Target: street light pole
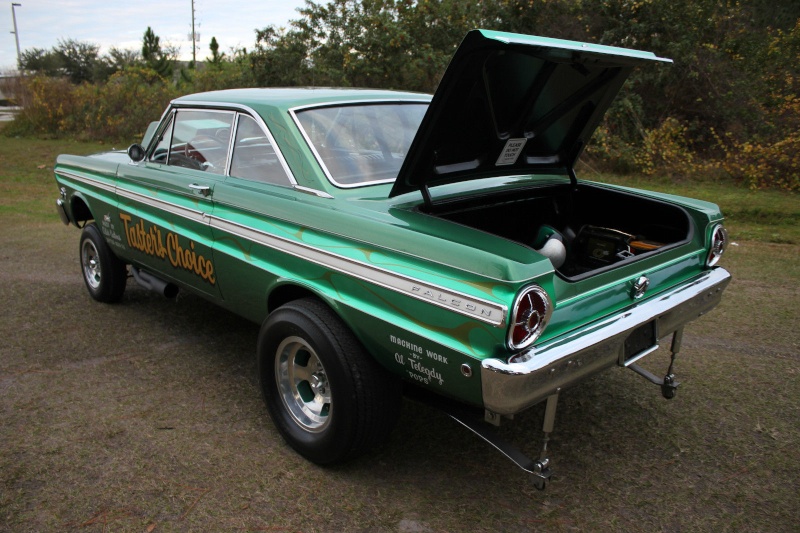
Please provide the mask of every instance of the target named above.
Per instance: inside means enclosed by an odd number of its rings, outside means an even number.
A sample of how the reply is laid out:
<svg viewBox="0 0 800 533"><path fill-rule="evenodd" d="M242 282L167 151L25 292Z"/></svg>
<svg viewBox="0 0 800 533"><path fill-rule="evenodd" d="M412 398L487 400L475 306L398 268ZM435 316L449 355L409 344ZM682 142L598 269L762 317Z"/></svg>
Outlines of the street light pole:
<svg viewBox="0 0 800 533"><path fill-rule="evenodd" d="M191 4L192 10L192 68L196 68L196 44L195 21L195 13L194 0L192 0Z"/></svg>
<svg viewBox="0 0 800 533"><path fill-rule="evenodd" d="M12 11L12 15L14 30L12 33L14 33L16 42L17 60L17 66L20 71L21 69L21 56L19 40L16 18L15 13L15 7L21 7L21 3L11 3Z"/></svg>

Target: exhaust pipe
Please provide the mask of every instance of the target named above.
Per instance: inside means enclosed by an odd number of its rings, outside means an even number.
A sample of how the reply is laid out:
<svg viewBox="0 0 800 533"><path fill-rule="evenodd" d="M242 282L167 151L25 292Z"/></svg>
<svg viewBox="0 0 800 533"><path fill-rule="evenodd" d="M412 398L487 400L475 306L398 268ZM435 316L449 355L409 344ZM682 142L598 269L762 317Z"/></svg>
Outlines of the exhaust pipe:
<svg viewBox="0 0 800 533"><path fill-rule="evenodd" d="M179 287L176 285L162 280L145 271L139 269L135 267L131 266L131 272L136 282L144 288L158 293L165 297L170 298L176 297L179 291Z"/></svg>

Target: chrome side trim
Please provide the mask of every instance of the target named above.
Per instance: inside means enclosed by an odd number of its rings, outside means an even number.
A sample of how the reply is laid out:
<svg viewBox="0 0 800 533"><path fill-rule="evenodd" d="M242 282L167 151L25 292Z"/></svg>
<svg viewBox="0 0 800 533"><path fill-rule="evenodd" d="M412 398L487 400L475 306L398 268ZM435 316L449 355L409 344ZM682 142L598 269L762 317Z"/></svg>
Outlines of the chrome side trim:
<svg viewBox="0 0 800 533"><path fill-rule="evenodd" d="M297 191L315 196L326 199L332 199L335 197L330 194L326 192L311 188L297 185L292 188Z"/></svg>
<svg viewBox="0 0 800 533"><path fill-rule="evenodd" d="M497 327L505 326L507 307L433 285L365 263L280 237L236 223L211 215L209 217L211 227L250 241L288 254L377 285Z"/></svg>
<svg viewBox="0 0 800 533"><path fill-rule="evenodd" d="M70 179L72 179L111 193L116 193L116 186L103 181L61 170L57 170L55 175Z"/></svg>
<svg viewBox="0 0 800 533"><path fill-rule="evenodd" d="M467 295L463 293L447 289L375 266L255 229L194 209L189 208L150 196L104 184L92 179L70 174L73 179L103 186L110 192L114 192L121 198L125 198L200 223L208 224L213 228L267 247L307 260L324 267L394 291L497 327L502 327L506 325L507 306Z"/></svg>
<svg viewBox="0 0 800 533"><path fill-rule="evenodd" d="M208 217L205 212L198 210L184 207L177 204L131 191L118 188L117 193L119 197L129 199L182 217L197 222L204 223L208 223Z"/></svg>
<svg viewBox="0 0 800 533"><path fill-rule="evenodd" d="M719 303L723 291L731 279L730 274L721 267L705 272L674 288L640 303L623 312L594 322L562 336L545 342L515 357L515 362L506 362L494 358L483 360L481 370L483 398L485 409L501 415L512 415L534 405L562 389L575 384L611 366L623 363L625 341L632 331L642 325L655 320L659 338L663 338L712 309Z"/></svg>
<svg viewBox="0 0 800 533"><path fill-rule="evenodd" d="M310 109L325 107L335 107L366 104L419 103L430 104L433 95L429 95L419 94L420 97L398 98L387 97L365 98L358 98L343 100L334 100L309 104L298 105L288 109L289 113Z"/></svg>

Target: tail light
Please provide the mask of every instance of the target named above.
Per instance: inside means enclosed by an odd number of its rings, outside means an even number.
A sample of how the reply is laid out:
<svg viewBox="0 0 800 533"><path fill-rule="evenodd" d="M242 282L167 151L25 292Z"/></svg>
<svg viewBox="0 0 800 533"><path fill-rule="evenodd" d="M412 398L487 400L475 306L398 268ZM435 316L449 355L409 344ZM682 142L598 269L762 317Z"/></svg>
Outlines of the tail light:
<svg viewBox="0 0 800 533"><path fill-rule="evenodd" d="M711 244L706 263L708 267L714 266L719 260L727 248L729 238L726 230L720 223L713 228L711 238Z"/></svg>
<svg viewBox="0 0 800 533"><path fill-rule="evenodd" d="M528 347L539 337L544 330L552 314L552 302L544 289L537 285L533 285L526 288L517 296L513 308L510 327L508 335L508 347L512 350L520 350Z"/></svg>

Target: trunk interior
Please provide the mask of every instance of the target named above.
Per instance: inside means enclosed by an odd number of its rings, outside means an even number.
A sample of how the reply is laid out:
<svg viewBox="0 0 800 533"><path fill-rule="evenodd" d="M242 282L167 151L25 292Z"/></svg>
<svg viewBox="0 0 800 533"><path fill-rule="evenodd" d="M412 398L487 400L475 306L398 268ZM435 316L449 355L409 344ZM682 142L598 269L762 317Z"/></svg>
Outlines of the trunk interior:
<svg viewBox="0 0 800 533"><path fill-rule="evenodd" d="M687 241L691 236L691 224L689 215L680 207L656 200L581 183L574 187L568 184L514 191L486 198L486 196L438 204L431 214L530 246L550 258L559 275L570 280L578 280L665 250Z"/></svg>

